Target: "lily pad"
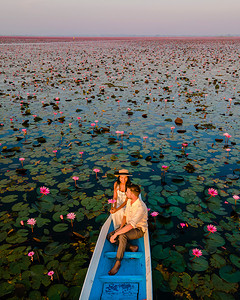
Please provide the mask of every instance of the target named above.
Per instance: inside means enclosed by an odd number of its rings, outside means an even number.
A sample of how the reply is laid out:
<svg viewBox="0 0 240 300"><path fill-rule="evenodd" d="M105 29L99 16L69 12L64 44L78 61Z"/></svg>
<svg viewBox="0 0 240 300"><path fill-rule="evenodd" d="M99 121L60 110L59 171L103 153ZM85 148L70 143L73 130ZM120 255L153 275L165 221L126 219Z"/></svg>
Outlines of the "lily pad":
<svg viewBox="0 0 240 300"><path fill-rule="evenodd" d="M205 258L200 257L196 257L191 263L191 268L195 271L206 271L208 268L209 267L208 262Z"/></svg>
<svg viewBox="0 0 240 300"><path fill-rule="evenodd" d="M53 230L56 232L62 232L68 229L69 228L68 224L64 223L62 223L55 225L53 228Z"/></svg>
<svg viewBox="0 0 240 300"><path fill-rule="evenodd" d="M1 202L6 203L10 203L15 202L18 198L18 196L16 195L10 195L2 197Z"/></svg>
<svg viewBox="0 0 240 300"><path fill-rule="evenodd" d="M230 257L231 262L237 267L240 268L240 257L237 256L233 254L231 254Z"/></svg>
<svg viewBox="0 0 240 300"><path fill-rule="evenodd" d="M164 259L168 257L169 255L170 248L168 247L164 249L163 249L162 245L158 245L154 247L152 251L152 255L157 259Z"/></svg>
<svg viewBox="0 0 240 300"><path fill-rule="evenodd" d="M220 268L226 265L226 261L221 255L217 254L213 254L210 260L210 264L211 266L216 268Z"/></svg>
<svg viewBox="0 0 240 300"><path fill-rule="evenodd" d="M232 266L228 265L225 266L223 266L219 271L219 275L220 273L221 278L228 282L232 283L236 283L240 281L240 271L235 271Z"/></svg>

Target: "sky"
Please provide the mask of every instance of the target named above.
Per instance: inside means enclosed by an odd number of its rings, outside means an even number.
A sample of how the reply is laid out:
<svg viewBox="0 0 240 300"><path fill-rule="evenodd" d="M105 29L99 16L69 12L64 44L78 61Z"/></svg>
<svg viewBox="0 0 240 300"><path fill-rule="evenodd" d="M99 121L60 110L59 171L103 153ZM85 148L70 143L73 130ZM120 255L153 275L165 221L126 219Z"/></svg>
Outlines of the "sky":
<svg viewBox="0 0 240 300"><path fill-rule="evenodd" d="M16 35L29 36L129 36L133 35L146 36L208 36L231 35L240 35L240 0L126 0L0 0L1 17L0 18L0 36Z"/></svg>

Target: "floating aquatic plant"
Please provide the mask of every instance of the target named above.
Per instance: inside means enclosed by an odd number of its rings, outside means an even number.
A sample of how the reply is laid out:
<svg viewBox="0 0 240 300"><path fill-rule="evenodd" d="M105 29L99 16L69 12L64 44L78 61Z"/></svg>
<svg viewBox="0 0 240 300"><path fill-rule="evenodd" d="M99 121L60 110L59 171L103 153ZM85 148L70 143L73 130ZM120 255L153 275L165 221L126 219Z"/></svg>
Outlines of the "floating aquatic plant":
<svg viewBox="0 0 240 300"><path fill-rule="evenodd" d="M74 220L76 216L75 213L68 213L67 216L67 218L71 220L71 225L73 228L73 220Z"/></svg>
<svg viewBox="0 0 240 300"><path fill-rule="evenodd" d="M49 277L50 275L50 279L53 281L53 279L54 271L49 271L48 274Z"/></svg>
<svg viewBox="0 0 240 300"><path fill-rule="evenodd" d="M36 223L36 219L32 218L31 218L27 220L27 224L30 225L31 225L32 233L33 231L33 227Z"/></svg>
<svg viewBox="0 0 240 300"><path fill-rule="evenodd" d="M192 261L197 257L203 256L202 255L202 251L196 248L192 250L192 255L193 253L194 257L192 260Z"/></svg>

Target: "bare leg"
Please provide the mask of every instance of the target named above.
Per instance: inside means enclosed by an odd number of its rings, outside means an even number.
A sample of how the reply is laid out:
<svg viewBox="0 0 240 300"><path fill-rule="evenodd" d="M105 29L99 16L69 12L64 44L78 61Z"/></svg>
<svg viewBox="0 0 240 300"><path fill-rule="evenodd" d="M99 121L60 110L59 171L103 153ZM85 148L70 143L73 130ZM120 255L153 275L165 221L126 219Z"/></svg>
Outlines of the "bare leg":
<svg viewBox="0 0 240 300"><path fill-rule="evenodd" d="M121 265L121 261L117 260L114 266L108 273L110 275L114 275L118 272Z"/></svg>

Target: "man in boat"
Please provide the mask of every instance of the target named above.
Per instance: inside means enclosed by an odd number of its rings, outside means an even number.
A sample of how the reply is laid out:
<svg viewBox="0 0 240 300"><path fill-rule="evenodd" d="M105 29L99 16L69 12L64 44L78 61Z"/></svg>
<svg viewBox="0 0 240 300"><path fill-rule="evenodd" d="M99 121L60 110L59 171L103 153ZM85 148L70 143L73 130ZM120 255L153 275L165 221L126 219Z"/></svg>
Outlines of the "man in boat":
<svg viewBox="0 0 240 300"><path fill-rule="evenodd" d="M121 260L123 259L124 253L126 249L133 252L138 252L138 246L131 245L129 242L131 240L138 239L142 237L147 229L147 225L148 213L147 208L144 202L139 198L140 192L140 186L132 184L131 186L127 188L126 195L128 199L125 211L120 228L108 234L107 238L110 242L118 245L118 248L116 258L116 262L114 266L108 273L110 275L115 275L118 271L121 265Z"/></svg>

